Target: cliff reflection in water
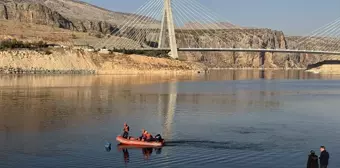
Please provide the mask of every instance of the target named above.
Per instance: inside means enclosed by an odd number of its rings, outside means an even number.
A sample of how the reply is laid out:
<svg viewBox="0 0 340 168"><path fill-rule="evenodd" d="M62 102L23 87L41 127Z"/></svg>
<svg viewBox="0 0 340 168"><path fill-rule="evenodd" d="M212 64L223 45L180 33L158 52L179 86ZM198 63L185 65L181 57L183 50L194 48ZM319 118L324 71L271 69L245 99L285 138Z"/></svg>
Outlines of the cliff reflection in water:
<svg viewBox="0 0 340 168"><path fill-rule="evenodd" d="M168 76L0 76L0 99L1 103L0 120L3 124L0 129L8 131L14 130L29 131L40 131L44 129L55 120L64 120L67 116L67 121L60 125L67 127L65 124L77 122L77 120L84 120L86 116L113 112L118 113L125 110L124 104L133 103L138 103L138 101L148 101L155 102L159 100L164 102L158 102L161 104L167 103L167 98L162 95L154 95L151 97L132 93L131 88L135 85L147 84L172 80L194 80L198 76L174 76L170 75ZM122 103L122 106L114 106L118 109L105 109L110 105ZM68 109L71 104L72 108Z"/></svg>
<svg viewBox="0 0 340 168"><path fill-rule="evenodd" d="M236 111L246 107L256 106L258 108L276 108L281 104L274 98L280 92L270 91L266 91L266 86L262 86L261 91L257 92L237 88L238 85L233 85L230 92L218 91L218 94L211 93L210 89L205 93L203 89L197 93L191 93L187 91L186 86L182 85L178 85L178 81L200 81L223 80L272 79L299 79L322 78L330 78L306 73L302 71L259 71L247 70L237 71L232 70L228 71L212 71L208 74L202 75L197 74L177 76L173 75L157 76L149 76L145 75L137 76L6 76L0 76L0 109L0 123L3 123L0 130L8 132L15 131L34 131L39 132L46 129L51 129L67 127L71 124L75 125L84 123L90 116L108 114L117 115L128 112L131 113L138 112L129 104L133 104L140 108L142 104L157 104L158 116L162 117L163 131L164 138L171 138L171 127L175 113L176 103L187 104L199 104L204 105L215 104L219 104L221 108L232 108ZM150 88L142 88L146 84L152 84L155 83L165 83L156 85ZM150 93L143 93L143 91L148 89L155 90Z"/></svg>
<svg viewBox="0 0 340 168"><path fill-rule="evenodd" d="M5 157L5 161L0 159L0 167L48 167L47 163L56 167L104 167L108 165L123 167L125 162L132 167L153 165L162 167L184 167L189 164L198 167L214 163L216 168L221 165L229 167L275 167L276 161L287 158L281 162L290 163L287 167L297 167L305 162L304 152L324 142L324 136L329 137L328 149L336 149L340 147L336 141L339 137L336 131L339 126L339 114L337 110L340 92L338 80L298 80L302 79L337 79L337 76L324 76L309 74L302 71L253 71L249 70L239 71L211 71L207 74L148 76L24 76L0 76L0 158ZM104 143L116 145L115 137L121 133L124 120L130 125L130 136L140 136L143 127L154 135L161 133L167 142L160 155L156 155L155 149L131 149L124 146L119 153L116 149L109 152L102 151ZM230 159L230 153L234 153L236 157ZM253 164L254 159L258 161L259 166ZM290 155L291 151L299 151L294 155ZM24 159L28 162L17 162ZM334 156L340 155L334 151Z"/></svg>
<svg viewBox="0 0 340 168"><path fill-rule="evenodd" d="M211 73L206 75L205 79L208 80L250 80L265 79L269 80L274 79L290 79L294 80L313 79L340 79L340 75L328 75L318 74L308 73L303 70L212 70Z"/></svg>

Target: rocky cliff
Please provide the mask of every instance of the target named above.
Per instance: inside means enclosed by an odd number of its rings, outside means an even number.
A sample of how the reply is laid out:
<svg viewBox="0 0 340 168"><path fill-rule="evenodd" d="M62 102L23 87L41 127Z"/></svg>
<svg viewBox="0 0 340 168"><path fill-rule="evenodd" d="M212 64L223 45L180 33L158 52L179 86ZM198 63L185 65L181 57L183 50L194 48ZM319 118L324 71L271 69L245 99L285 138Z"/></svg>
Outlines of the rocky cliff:
<svg viewBox="0 0 340 168"><path fill-rule="evenodd" d="M211 36L212 40L206 37L206 35L199 36L195 35L195 36L187 32L184 34L178 34L178 45L182 47L205 47L210 48L211 46L230 48L251 48L282 49L289 49L289 42L282 31L276 31L268 29L228 29L226 30L222 30ZM287 68L304 68L311 62L319 61L313 58L308 61L304 59L300 59L300 55L276 53L265 53L243 52L206 52L202 53L194 52L182 52L182 56L189 60L202 62L209 67L214 68Z"/></svg>
<svg viewBox="0 0 340 168"><path fill-rule="evenodd" d="M51 25L56 26L62 28L84 32L98 32L106 34L112 32L116 29L117 25L122 24L124 20L131 16L132 14L118 12L114 12L101 8L92 5L81 1L69 0L0 0L0 18L3 19L14 20L32 23Z"/></svg>
<svg viewBox="0 0 340 168"><path fill-rule="evenodd" d="M44 5L36 3L27 3L3 2L2 4L0 0L0 17L1 19L12 20L23 22L27 22L31 23L47 25L56 26L62 28L74 30L74 26L72 22L71 22L67 19L57 12L52 10Z"/></svg>

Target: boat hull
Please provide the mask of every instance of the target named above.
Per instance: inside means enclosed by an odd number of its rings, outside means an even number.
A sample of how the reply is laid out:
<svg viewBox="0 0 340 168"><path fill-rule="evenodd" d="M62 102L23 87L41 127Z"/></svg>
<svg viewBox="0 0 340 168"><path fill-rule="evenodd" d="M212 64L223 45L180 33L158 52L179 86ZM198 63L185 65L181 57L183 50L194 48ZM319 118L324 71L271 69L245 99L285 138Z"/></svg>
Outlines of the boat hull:
<svg viewBox="0 0 340 168"><path fill-rule="evenodd" d="M121 136L117 136L116 140L121 144L126 145L134 146L149 147L162 147L164 144L164 142L148 142L136 140L130 140L126 139Z"/></svg>

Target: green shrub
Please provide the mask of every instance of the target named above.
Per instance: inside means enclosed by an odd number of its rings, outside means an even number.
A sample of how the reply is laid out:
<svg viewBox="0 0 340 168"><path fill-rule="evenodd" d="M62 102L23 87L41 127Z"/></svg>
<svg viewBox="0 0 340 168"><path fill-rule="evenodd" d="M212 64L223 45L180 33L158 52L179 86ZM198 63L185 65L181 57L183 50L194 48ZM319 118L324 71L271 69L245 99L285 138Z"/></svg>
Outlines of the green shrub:
<svg viewBox="0 0 340 168"><path fill-rule="evenodd" d="M30 43L28 42L19 41L15 39L9 39L11 40L6 40L0 41L0 48L1 50L8 49L18 49L23 48L32 49L47 48L48 46L48 44L42 41Z"/></svg>
<svg viewBox="0 0 340 168"><path fill-rule="evenodd" d="M115 48L111 51L125 54L131 54L142 55L154 57L161 58L169 58L168 53L167 51L146 51L140 50L118 49Z"/></svg>
<svg viewBox="0 0 340 168"><path fill-rule="evenodd" d="M25 48L28 46L21 41L17 41L16 39L13 40L5 40L1 42L0 46L5 49L9 49L20 48Z"/></svg>

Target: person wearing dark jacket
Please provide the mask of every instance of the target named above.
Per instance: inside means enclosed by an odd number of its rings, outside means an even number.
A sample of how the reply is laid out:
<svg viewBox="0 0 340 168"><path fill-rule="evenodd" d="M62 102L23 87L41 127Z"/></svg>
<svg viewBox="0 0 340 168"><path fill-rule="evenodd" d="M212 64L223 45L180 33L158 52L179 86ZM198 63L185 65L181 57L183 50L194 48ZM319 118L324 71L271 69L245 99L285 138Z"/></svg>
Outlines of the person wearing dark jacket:
<svg viewBox="0 0 340 168"><path fill-rule="evenodd" d="M129 130L130 130L128 125L126 124L128 123L124 123L124 125L123 132L124 130L122 137L126 139L129 139Z"/></svg>
<svg viewBox="0 0 340 168"><path fill-rule="evenodd" d="M325 146L321 146L320 149L321 153L320 156L319 160L320 158L320 168L327 168L329 160L329 154L326 150Z"/></svg>
<svg viewBox="0 0 340 168"><path fill-rule="evenodd" d="M319 156L315 155L315 151L311 150L313 151L310 151L310 155L309 155L307 164L307 168L319 168L318 157Z"/></svg>

